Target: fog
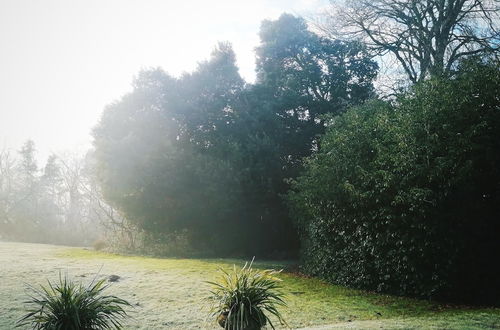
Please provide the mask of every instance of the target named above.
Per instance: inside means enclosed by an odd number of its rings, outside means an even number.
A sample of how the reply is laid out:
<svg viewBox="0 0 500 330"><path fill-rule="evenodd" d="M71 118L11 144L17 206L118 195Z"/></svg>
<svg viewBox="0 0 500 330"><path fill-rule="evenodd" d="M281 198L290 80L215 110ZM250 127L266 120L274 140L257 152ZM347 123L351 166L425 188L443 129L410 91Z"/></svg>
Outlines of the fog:
<svg viewBox="0 0 500 330"><path fill-rule="evenodd" d="M2 0L0 4L0 91L0 148L18 150L29 137L36 142L37 158L44 163L49 154L69 149L83 151L91 145L90 130L96 123L105 105L118 98L130 89L130 82L141 68L161 67L171 74L177 75L194 69L199 61L206 59L218 41L231 41L236 54L240 73L245 80L253 81L255 77L254 68L255 56L253 50L258 43L258 31L261 21L266 18L275 19L283 12L307 15L321 10L329 1L323 0L232 1L228 0L212 2L190 0L186 1L154 1L112 0L108 1L20 0Z"/></svg>
<svg viewBox="0 0 500 330"><path fill-rule="evenodd" d="M0 0L0 328L122 329L246 329L421 328L500 328L500 267L491 260L500 260L500 97L500 0L219 0Z"/></svg>

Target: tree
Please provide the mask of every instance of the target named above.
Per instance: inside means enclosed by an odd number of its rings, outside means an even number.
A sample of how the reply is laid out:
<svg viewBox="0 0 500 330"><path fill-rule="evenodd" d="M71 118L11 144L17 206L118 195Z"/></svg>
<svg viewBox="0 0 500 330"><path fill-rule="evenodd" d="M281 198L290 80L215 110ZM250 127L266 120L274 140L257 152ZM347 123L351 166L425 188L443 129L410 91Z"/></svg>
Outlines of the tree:
<svg viewBox="0 0 500 330"><path fill-rule="evenodd" d="M240 253L244 249L260 248L259 244L252 245L250 232L257 222L249 222L241 207L244 203L239 182L239 172L234 166L235 153L238 149L230 138L236 116L233 103L243 86L243 80L239 77L234 54L228 44L221 44L215 50L208 61L201 62L196 71L176 79L169 76L159 69L142 72L134 83L134 90L119 101L107 107L99 124L94 130L96 157L106 199L122 211L126 218L148 233L150 242L164 241L165 245L183 235L198 253Z"/></svg>
<svg viewBox="0 0 500 330"><path fill-rule="evenodd" d="M350 39L358 38L380 55L389 53L395 57L411 82L415 83L433 75L448 75L454 71L461 59L475 55L496 54L500 46L498 1L494 0L354 0L345 2L330 17L330 23L326 26L327 30L335 35ZM338 0L332 2L338 5Z"/></svg>
<svg viewBox="0 0 500 330"><path fill-rule="evenodd" d="M236 64L236 56L230 43L220 41L210 55L210 59L199 63L197 70L189 74L185 74L177 83L175 90L179 93L178 97L170 97L169 99L172 103L169 110L176 114L184 127L180 139L193 142L202 149L210 149L216 145L215 141L227 133L235 119L233 110L235 101L244 88L244 82L239 73Z"/></svg>
<svg viewBox="0 0 500 330"><path fill-rule="evenodd" d="M15 192L17 188L16 171L16 163L9 151L4 149L5 150L0 151L0 238L8 237L12 228L13 221L11 213L16 201L16 197Z"/></svg>
<svg viewBox="0 0 500 330"><path fill-rule="evenodd" d="M46 184L52 187L52 188L57 185L57 184L60 179L61 169L58 163L58 159L56 155L54 154L53 154L48 157L45 167L43 169L42 181Z"/></svg>
<svg viewBox="0 0 500 330"><path fill-rule="evenodd" d="M60 161L55 154L51 154L48 159L43 169L43 172L40 178L40 184L45 196L42 196L42 198L46 198L54 203L58 205L54 208L59 208L60 203L62 178L62 174L61 167L59 163Z"/></svg>
<svg viewBox="0 0 500 330"><path fill-rule="evenodd" d="M299 162L302 157L309 155L314 147L317 136L324 132L322 116L327 113L341 114L348 106L359 104L373 96L373 87L372 82L377 73L377 65L369 56L362 44L356 42L333 40L322 37L310 31L304 19L288 14L284 14L276 21L263 21L260 30L261 44L256 48L257 60L257 85L260 99L266 100L269 111L274 112L282 124L281 140L275 142L288 147L284 156L295 162Z"/></svg>
<svg viewBox="0 0 500 330"><path fill-rule="evenodd" d="M124 248L128 250L133 250L137 248L136 244L137 238L143 233L137 225L125 218L121 212L107 203L103 195L103 190L98 177L99 172L98 165L94 150L89 150L84 158L84 164L80 181L80 186L83 191L84 202L88 211L87 215L88 223L93 224L93 227L101 227L103 230L99 232L99 239L106 239L106 245L118 249Z"/></svg>
<svg viewBox="0 0 500 330"><path fill-rule="evenodd" d="M18 167L19 183L16 198L16 204L14 209L16 221L18 222L18 229L22 228L28 233L34 233L39 230L40 225L39 200L41 194L38 173L38 166L36 160L36 154L35 143L31 140L29 140L24 143L22 147L18 152L20 159L18 163Z"/></svg>
<svg viewBox="0 0 500 330"><path fill-rule="evenodd" d="M36 154L35 143L31 140L27 140L24 144L19 152L21 159L19 166L19 169L24 181L25 187L28 191L32 191L36 183L36 178L38 170L38 166L36 160Z"/></svg>
<svg viewBox="0 0 500 330"><path fill-rule="evenodd" d="M279 21L262 23L262 43L258 50L258 82L254 85L246 85L239 75L234 53L228 44L219 44L208 61L201 62L195 71L174 79L159 69L142 72L134 83L134 90L107 108L94 132L96 153L106 198L140 228L148 233L151 241L167 241L184 235L195 250L220 254L270 254L276 251L296 250L297 240L282 197L288 187L285 179L296 175L302 156L311 154L317 135L324 130L321 115L331 111L341 113L348 105L361 103L372 95L376 64L369 59L360 43L334 42L321 38L308 31L304 20L285 14Z"/></svg>
<svg viewBox="0 0 500 330"><path fill-rule="evenodd" d="M375 101L350 109L343 115L332 120L326 134L322 137L320 151L307 160L305 172L293 183L289 198L301 234L305 272L339 283L361 288L415 296L498 304L498 296L500 267L491 261L500 258L498 215L500 211L500 114L499 110L500 74L498 63L469 63L461 66L460 73L453 78L436 77L418 84L394 103Z"/></svg>

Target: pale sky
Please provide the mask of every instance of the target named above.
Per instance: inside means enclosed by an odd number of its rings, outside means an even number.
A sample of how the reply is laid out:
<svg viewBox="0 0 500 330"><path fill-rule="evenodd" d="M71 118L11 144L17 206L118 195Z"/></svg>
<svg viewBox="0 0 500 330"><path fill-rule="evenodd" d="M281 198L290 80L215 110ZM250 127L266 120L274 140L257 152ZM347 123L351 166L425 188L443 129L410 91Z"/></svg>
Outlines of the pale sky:
<svg viewBox="0 0 500 330"><path fill-rule="evenodd" d="M253 50L259 43L258 32L262 19L275 19L284 12L309 16L320 11L327 5L328 0L183 0L179 1L165 0L0 0L0 149L7 148L15 152L30 137L37 145L39 159L43 163L51 151L58 153L65 150L82 151L91 145L90 129L96 124L105 105L117 99L129 90L132 79L141 68L160 67L174 75L193 70L199 61L206 59L218 41L229 41L233 43L241 75L248 81L253 81L255 56Z"/></svg>

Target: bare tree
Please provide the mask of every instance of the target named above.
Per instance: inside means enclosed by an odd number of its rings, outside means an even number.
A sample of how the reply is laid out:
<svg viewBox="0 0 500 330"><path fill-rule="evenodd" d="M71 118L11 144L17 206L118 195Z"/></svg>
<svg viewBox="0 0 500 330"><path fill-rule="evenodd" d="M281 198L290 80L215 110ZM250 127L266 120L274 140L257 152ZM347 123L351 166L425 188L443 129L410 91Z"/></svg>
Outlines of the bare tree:
<svg viewBox="0 0 500 330"><path fill-rule="evenodd" d="M117 241L133 249L139 230L103 199L100 186L96 179L93 158L79 154L67 152L60 156L51 155L42 170L38 170L34 155L34 142L28 141L15 158L8 150L0 150L0 239L10 239L37 242L46 242L64 244L88 244L100 237Z"/></svg>
<svg viewBox="0 0 500 330"><path fill-rule="evenodd" d="M388 53L394 56L402 67L407 77L414 83L432 75L450 74L456 66L459 60L467 56L489 54L496 55L500 47L499 20L499 0L345 0L332 0L334 11L329 13L328 23L322 27L337 37L361 39L381 56Z"/></svg>
<svg viewBox="0 0 500 330"><path fill-rule="evenodd" d="M16 177L15 179L16 171L16 163L9 152L10 151L4 149L0 151L0 238L7 234L8 228L12 220L11 219L10 213L15 203L15 191Z"/></svg>
<svg viewBox="0 0 500 330"><path fill-rule="evenodd" d="M103 227L104 231L110 234L107 238L112 239L121 238L121 242L126 242L127 248L134 249L137 233L140 231L118 211L106 202L102 194L100 186L95 176L95 169L90 151L85 157L67 154L58 158L58 162L61 166L61 175L66 198L63 208L65 208L66 222L80 225L79 229L84 235L90 228L94 228L99 225Z"/></svg>

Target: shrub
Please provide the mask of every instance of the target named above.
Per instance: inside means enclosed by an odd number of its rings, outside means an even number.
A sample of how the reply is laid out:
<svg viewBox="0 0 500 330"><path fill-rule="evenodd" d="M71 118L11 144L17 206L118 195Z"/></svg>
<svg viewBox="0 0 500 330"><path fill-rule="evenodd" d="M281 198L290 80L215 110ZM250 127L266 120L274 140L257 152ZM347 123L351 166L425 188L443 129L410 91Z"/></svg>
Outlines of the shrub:
<svg viewBox="0 0 500 330"><path fill-rule="evenodd" d="M28 306L28 313L16 323L18 327L28 325L37 330L50 329L81 330L114 329L121 329L121 321L128 316L124 308L131 305L128 302L115 296L109 295L103 295L103 291L108 287L105 283L105 279L91 282L88 287L73 282L64 277L64 278L59 277L59 283L54 285L49 281L47 286L41 286L41 289L32 288L35 292L26 303Z"/></svg>
<svg viewBox="0 0 500 330"><path fill-rule="evenodd" d="M108 244L102 239L96 239L92 244L94 250L99 251L100 251L106 248Z"/></svg>
<svg viewBox="0 0 500 330"><path fill-rule="evenodd" d="M301 235L303 268L306 273L320 276L334 282L355 287L404 295L486 303L498 303L500 270L496 260L500 260L500 220L500 99L500 71L497 65L469 64L463 66L456 77L431 79L417 86L393 103L375 101L348 111L340 117L332 119L326 134L322 137L319 152L305 162L305 172L294 182L288 198Z"/></svg>
<svg viewBox="0 0 500 330"><path fill-rule="evenodd" d="M251 263L238 270L235 265L230 273L220 268L221 276L217 282L207 282L212 285L211 298L214 305L211 312L211 317L216 317L220 326L227 330L259 329L268 324L274 329L274 326L269 317L266 313L273 315L278 319L280 323L284 324L284 320L277 309L280 306L286 306L280 288L280 280L274 276L279 272L272 270L266 270L258 271L252 269L252 263Z"/></svg>

